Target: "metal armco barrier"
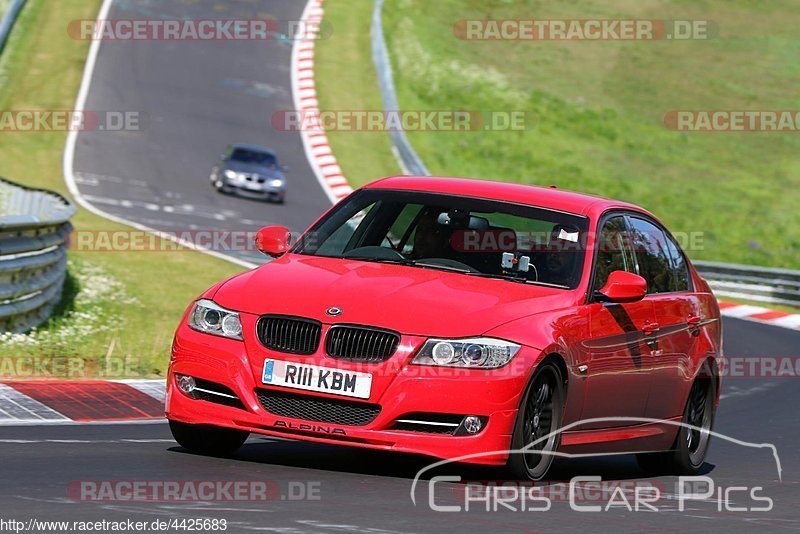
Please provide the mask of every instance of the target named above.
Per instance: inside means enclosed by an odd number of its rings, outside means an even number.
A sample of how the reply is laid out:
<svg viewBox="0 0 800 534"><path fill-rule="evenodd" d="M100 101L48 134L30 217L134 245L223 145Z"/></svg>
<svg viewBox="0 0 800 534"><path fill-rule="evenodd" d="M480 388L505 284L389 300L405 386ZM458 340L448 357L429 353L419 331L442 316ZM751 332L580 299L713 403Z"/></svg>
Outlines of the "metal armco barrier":
<svg viewBox="0 0 800 534"><path fill-rule="evenodd" d="M372 20L372 50L373 60L376 66L379 86L381 91L384 111L396 111L400 109L394 84L390 60L384 35L382 23L382 12L383 0L376 0ZM410 143L403 130L391 130L390 134L393 150L398 161L405 174L419 176L426 176L430 175L429 171Z"/></svg>
<svg viewBox="0 0 800 534"><path fill-rule="evenodd" d="M12 0L10 4L7 7L5 12L0 14L0 52L2 52L8 37L20 11L25 3L25 0Z"/></svg>
<svg viewBox="0 0 800 534"><path fill-rule="evenodd" d="M66 274L68 238L72 230L69 220L75 213L76 209L70 201L57 193L25 187L0 178L0 332L25 332L45 321L60 300Z"/></svg>
<svg viewBox="0 0 800 534"><path fill-rule="evenodd" d="M785 304L789 305L800 306L800 271L700 261L695 261L694 264L699 273L707 280L717 296L748 299L759 302Z"/></svg>

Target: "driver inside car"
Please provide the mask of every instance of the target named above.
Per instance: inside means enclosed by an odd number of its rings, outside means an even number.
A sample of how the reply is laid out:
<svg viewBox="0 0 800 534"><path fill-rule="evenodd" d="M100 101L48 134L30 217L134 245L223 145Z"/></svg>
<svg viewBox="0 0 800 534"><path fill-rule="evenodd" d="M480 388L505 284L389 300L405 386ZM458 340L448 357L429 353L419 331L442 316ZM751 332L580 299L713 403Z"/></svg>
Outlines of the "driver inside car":
<svg viewBox="0 0 800 534"><path fill-rule="evenodd" d="M440 210L432 209L434 210L427 210L419 219L414 233L412 254L414 259L447 258L452 258L453 252L449 242L453 232L450 228L439 223Z"/></svg>
<svg viewBox="0 0 800 534"><path fill-rule="evenodd" d="M577 240L577 229L556 225L551 233L549 242L545 249L542 268L541 281L559 285L569 285L572 281L574 264L578 255L576 244L572 242L571 235Z"/></svg>

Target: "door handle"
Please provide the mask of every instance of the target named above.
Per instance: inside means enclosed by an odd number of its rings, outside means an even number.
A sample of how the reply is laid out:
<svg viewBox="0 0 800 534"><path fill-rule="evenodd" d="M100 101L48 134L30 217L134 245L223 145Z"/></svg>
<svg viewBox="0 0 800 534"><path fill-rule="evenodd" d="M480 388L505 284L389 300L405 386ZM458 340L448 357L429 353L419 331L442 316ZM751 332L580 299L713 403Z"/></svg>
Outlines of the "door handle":
<svg viewBox="0 0 800 534"><path fill-rule="evenodd" d="M689 327L690 334L693 336L699 336L700 330L699 331L700 324L702 320L698 315L690 314L687 320L687 323Z"/></svg>
<svg viewBox="0 0 800 534"><path fill-rule="evenodd" d="M658 338L656 335L660 327L659 323L653 322L646 322L642 331L645 338L645 342L650 349L654 351L658 349Z"/></svg>
<svg viewBox="0 0 800 534"><path fill-rule="evenodd" d="M658 332L660 325L655 322L647 322L644 326L642 331L645 336L651 336Z"/></svg>

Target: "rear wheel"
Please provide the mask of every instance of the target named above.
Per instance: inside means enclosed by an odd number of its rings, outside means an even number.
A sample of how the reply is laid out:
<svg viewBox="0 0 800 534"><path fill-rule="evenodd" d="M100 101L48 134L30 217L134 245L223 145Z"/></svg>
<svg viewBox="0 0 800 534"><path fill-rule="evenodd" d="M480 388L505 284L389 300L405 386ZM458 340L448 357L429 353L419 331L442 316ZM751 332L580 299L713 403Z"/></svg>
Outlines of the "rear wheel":
<svg viewBox="0 0 800 534"><path fill-rule="evenodd" d="M169 425L174 439L183 447L194 452L216 456L225 456L231 454L240 448L249 436L249 432L215 427L188 424L170 420Z"/></svg>
<svg viewBox="0 0 800 534"><path fill-rule="evenodd" d="M716 379L711 378L698 378L693 384L688 397L682 421L686 426L681 426L672 449L666 452L637 454L637 462L641 468L652 474L697 475L702 466L708 452L715 413L716 399Z"/></svg>
<svg viewBox="0 0 800 534"><path fill-rule="evenodd" d="M545 477L552 464L554 457L552 453L556 451L560 442L560 434L555 431L560 429L564 402L564 384L559 370L553 365L545 364L535 373L526 392L518 414L511 446L513 451L523 450L523 452L513 452L509 455L508 466L513 476L520 479L539 480Z"/></svg>

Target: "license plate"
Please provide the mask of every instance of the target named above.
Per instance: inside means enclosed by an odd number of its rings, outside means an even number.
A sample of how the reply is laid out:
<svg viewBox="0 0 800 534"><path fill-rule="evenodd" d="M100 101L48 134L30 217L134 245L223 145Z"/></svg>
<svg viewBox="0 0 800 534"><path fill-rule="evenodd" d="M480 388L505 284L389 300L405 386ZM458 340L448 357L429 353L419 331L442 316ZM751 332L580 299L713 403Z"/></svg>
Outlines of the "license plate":
<svg viewBox="0 0 800 534"><path fill-rule="evenodd" d="M262 380L264 384L276 385L285 387L333 394L364 399L368 399L371 393L372 374L349 371L283 361L266 359L264 365Z"/></svg>

